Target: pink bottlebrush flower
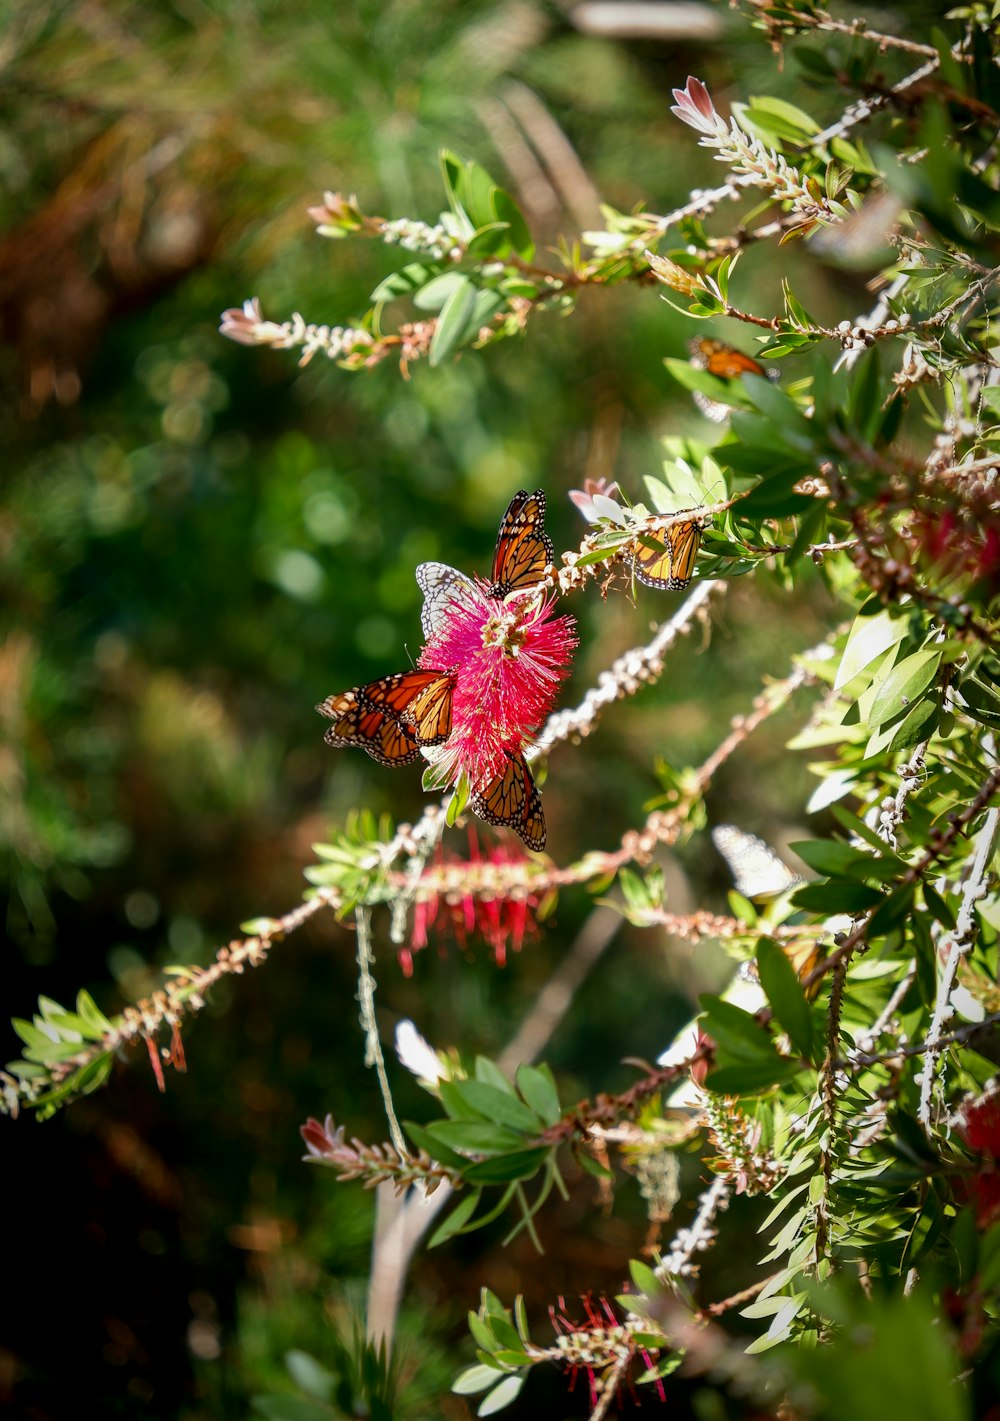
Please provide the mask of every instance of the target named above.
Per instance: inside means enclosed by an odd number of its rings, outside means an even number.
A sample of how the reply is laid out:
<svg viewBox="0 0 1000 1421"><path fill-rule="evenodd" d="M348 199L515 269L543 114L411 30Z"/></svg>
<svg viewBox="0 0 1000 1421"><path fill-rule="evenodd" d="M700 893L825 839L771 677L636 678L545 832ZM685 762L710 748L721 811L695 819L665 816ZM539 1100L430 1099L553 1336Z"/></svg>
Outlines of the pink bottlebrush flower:
<svg viewBox="0 0 1000 1421"><path fill-rule="evenodd" d="M728 133L727 125L717 112L707 89L703 82L689 75L685 88L672 90L676 103L670 110L684 122L704 135L712 137L721 136L725 137Z"/></svg>
<svg viewBox="0 0 1000 1421"><path fill-rule="evenodd" d="M436 624L417 662L423 668L448 667L454 676L450 735L433 757L453 784L464 774L475 796L503 774L508 763L518 756L551 709L577 643L573 617L552 615L556 599L536 593L508 600L493 594L489 584L463 580L461 592L441 608Z"/></svg>
<svg viewBox="0 0 1000 1421"><path fill-rule="evenodd" d="M519 952L525 940L538 933L536 914L541 897L527 888L515 894L505 891L499 879L510 879L510 869L522 864L527 868L531 861L518 849L504 845L489 845L483 852L474 833L470 832L470 857L466 860L439 850L435 862L425 870L417 884L413 929L409 945L398 954L405 976L412 973L413 953L428 947L432 936L442 937L449 932L463 950L470 940L482 939L492 950L497 966L505 966L508 950ZM497 894L487 892L493 879L497 880Z"/></svg>

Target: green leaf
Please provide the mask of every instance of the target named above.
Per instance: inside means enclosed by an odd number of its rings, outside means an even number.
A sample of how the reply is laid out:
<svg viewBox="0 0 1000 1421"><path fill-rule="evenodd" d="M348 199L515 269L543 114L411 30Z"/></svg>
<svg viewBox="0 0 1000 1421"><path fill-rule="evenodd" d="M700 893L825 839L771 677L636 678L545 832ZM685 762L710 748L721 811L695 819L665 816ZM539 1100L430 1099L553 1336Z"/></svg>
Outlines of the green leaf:
<svg viewBox="0 0 1000 1421"><path fill-rule="evenodd" d="M913 884L902 887L885 899L872 915L866 925L865 936L869 941L877 937L888 933L900 925L912 910L915 891Z"/></svg>
<svg viewBox="0 0 1000 1421"><path fill-rule="evenodd" d="M462 1395L471 1395L485 1390L496 1382L499 1369L485 1364L477 1364L460 1373L452 1385L452 1392Z"/></svg>
<svg viewBox="0 0 1000 1421"><path fill-rule="evenodd" d="M405 296L412 296L428 287L434 279L447 270L443 263L437 262L429 263L411 262L397 272L391 273L382 280L371 293L370 299L373 304L381 304ZM437 309L435 306L424 309Z"/></svg>
<svg viewBox="0 0 1000 1421"><path fill-rule="evenodd" d="M637 1291L643 1294L648 1298L653 1298L664 1291L663 1286L658 1279L653 1269L639 1260L629 1259L629 1266L630 1275Z"/></svg>
<svg viewBox="0 0 1000 1421"><path fill-rule="evenodd" d="M901 720L889 724L874 732L867 742L864 753L866 758L885 753L895 753L929 738L935 729L941 714L941 705L939 695L933 693L918 701Z"/></svg>
<svg viewBox="0 0 1000 1421"><path fill-rule="evenodd" d="M484 1121L448 1120L435 1122L428 1127L428 1134L453 1148L468 1154L501 1154L521 1150L524 1144L524 1135Z"/></svg>
<svg viewBox="0 0 1000 1421"><path fill-rule="evenodd" d="M467 161L460 178L459 191L461 206L475 227L480 230L495 220L496 212L493 199L496 191L496 185L488 172L474 161Z"/></svg>
<svg viewBox="0 0 1000 1421"><path fill-rule="evenodd" d="M921 880L921 888L925 903L930 913L937 921L950 930L954 930L956 926L956 918L954 912L939 892L927 880Z"/></svg>
<svg viewBox="0 0 1000 1421"><path fill-rule="evenodd" d="M484 1119L531 1136L537 1135L543 1127L543 1121L515 1096L509 1086L504 1091L491 1084L475 1080L453 1082L454 1089L472 1109L476 1110Z"/></svg>
<svg viewBox="0 0 1000 1421"><path fill-rule="evenodd" d="M736 1056L750 1058L764 1054L770 1055L773 1049L769 1037L752 1014L716 996L704 994L698 998L704 1012L701 1023L704 1029L713 1039L719 1047Z"/></svg>
<svg viewBox="0 0 1000 1421"><path fill-rule="evenodd" d="M497 219L507 224L511 246L523 260L531 262L535 254L535 245L521 210L511 195L503 189L497 188L494 193L493 204Z"/></svg>
<svg viewBox="0 0 1000 1421"><path fill-rule="evenodd" d="M851 629L834 682L834 690L843 691L846 698L856 696L870 682L870 677L859 681L858 685L854 684L860 672L870 667L892 647L898 644L906 634L908 624L904 618L893 617L887 609L875 616L858 615Z"/></svg>
<svg viewBox="0 0 1000 1421"><path fill-rule="evenodd" d="M523 1064L517 1068L516 1077L517 1088L526 1102L546 1126L554 1124L562 1115L558 1092L551 1072L545 1064L537 1067Z"/></svg>
<svg viewBox="0 0 1000 1421"><path fill-rule="evenodd" d="M601 1180L614 1179L614 1171L598 1162L586 1149L578 1149L575 1153L575 1158L582 1169L592 1176Z"/></svg>
<svg viewBox="0 0 1000 1421"><path fill-rule="evenodd" d="M431 1235L427 1247L434 1248L463 1229L474 1214L482 1196L480 1190L475 1190L461 1198L458 1204Z"/></svg>
<svg viewBox="0 0 1000 1421"><path fill-rule="evenodd" d="M874 906L882 900L882 895L876 888L863 884L852 883L846 880L839 880L832 882L807 884L792 895L792 904L812 911L833 914L847 913L854 914Z"/></svg>
<svg viewBox="0 0 1000 1421"><path fill-rule="evenodd" d="M978 680L970 677L963 681L960 688L962 696L972 717L992 728L1000 727L1000 696L990 687L985 686Z"/></svg>
<svg viewBox="0 0 1000 1421"><path fill-rule="evenodd" d="M819 840L815 841L799 841L788 845L815 872L831 877L849 877L865 880L871 877L881 882L888 876L896 876L906 870L904 863L886 850L883 856L875 857L872 854L835 840Z"/></svg>
<svg viewBox="0 0 1000 1421"><path fill-rule="evenodd" d="M102 1039L107 1032L114 1030L114 1025L97 1007L89 993L81 989L78 993L76 1001L77 1011L82 1020L91 1030L93 1039L97 1040Z"/></svg>
<svg viewBox="0 0 1000 1421"><path fill-rule="evenodd" d="M438 1095L449 1117L454 1120L489 1121L491 1117L481 1111L468 1099L460 1088L465 1083L460 1081L441 1081L438 1086Z"/></svg>
<svg viewBox="0 0 1000 1421"><path fill-rule="evenodd" d="M829 809L833 817L849 834L860 838L869 844L880 854L886 853L886 845L870 827L843 806L838 804L832 804Z"/></svg>
<svg viewBox="0 0 1000 1421"><path fill-rule="evenodd" d="M476 288L467 277L459 277L458 283L453 288L442 306L430 345L429 362L432 367L438 365L454 351L465 337L476 299Z"/></svg>
<svg viewBox="0 0 1000 1421"><path fill-rule="evenodd" d="M440 164L446 193L450 207L453 211L458 212L462 211L460 194L464 173L464 165L461 159L448 149L442 149L440 153Z"/></svg>
<svg viewBox="0 0 1000 1421"><path fill-rule="evenodd" d="M418 309L428 311L441 311L455 291L464 289L472 285L469 277L460 272L449 269L427 282L414 296L414 304Z"/></svg>
<svg viewBox="0 0 1000 1421"><path fill-rule="evenodd" d="M535 1175L550 1155L550 1150L543 1146L504 1154L492 1159L481 1161L464 1170L464 1177L471 1185L493 1185L531 1178Z"/></svg>
<svg viewBox="0 0 1000 1421"><path fill-rule="evenodd" d="M768 999L775 1017L786 1032L794 1048L807 1060L811 1060L814 1047L812 1013L792 964L777 943L766 937L759 940L756 956L761 985Z"/></svg>
<svg viewBox="0 0 1000 1421"><path fill-rule="evenodd" d="M285 1353L285 1364L290 1376L299 1388L322 1401L330 1401L336 1381L333 1374L308 1353L298 1349L293 1349Z"/></svg>
<svg viewBox="0 0 1000 1421"><path fill-rule="evenodd" d="M738 1064L725 1064L711 1071L704 1082L705 1088L715 1093L739 1097L754 1095L773 1086L792 1080L799 1072L801 1068L798 1064L782 1058L773 1052L768 1056L753 1060L742 1061Z"/></svg>
<svg viewBox="0 0 1000 1421"><path fill-rule="evenodd" d="M875 695L868 709L867 722L869 728L874 729L905 711L935 680L942 656L942 648L938 646L921 650L909 655L877 677L875 683Z"/></svg>
<svg viewBox="0 0 1000 1421"><path fill-rule="evenodd" d="M494 1414L512 1403L518 1396L524 1384L525 1377L515 1375L507 1377L493 1389L479 1406L477 1415L483 1417Z"/></svg>
<svg viewBox="0 0 1000 1421"><path fill-rule="evenodd" d="M463 1169L467 1163L467 1159L450 1148L441 1141L433 1137L425 1127L405 1120L404 1125L407 1134L417 1147L425 1151L440 1164L449 1167Z"/></svg>

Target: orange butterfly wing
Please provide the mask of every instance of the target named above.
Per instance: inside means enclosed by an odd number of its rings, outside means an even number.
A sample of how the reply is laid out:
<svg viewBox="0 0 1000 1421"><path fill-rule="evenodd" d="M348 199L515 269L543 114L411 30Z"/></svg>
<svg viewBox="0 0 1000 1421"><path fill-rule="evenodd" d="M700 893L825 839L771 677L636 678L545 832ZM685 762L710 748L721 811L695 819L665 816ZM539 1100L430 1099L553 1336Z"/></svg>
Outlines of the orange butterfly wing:
<svg viewBox="0 0 1000 1421"><path fill-rule="evenodd" d="M452 676L438 670L413 670L384 677L365 686L330 696L315 709L334 722L325 734L325 741L334 747L357 745L382 765L392 766L410 763L418 758L421 744L440 743L450 732Z"/></svg>
<svg viewBox="0 0 1000 1421"><path fill-rule="evenodd" d="M402 715L403 721L413 732L421 745L438 745L447 738L451 729L452 699L456 680L452 674L437 672L433 681L416 695Z"/></svg>
<svg viewBox="0 0 1000 1421"><path fill-rule="evenodd" d="M719 378L734 379L745 373L766 377L767 373L762 365L744 352L719 340L708 338L699 338L688 342L691 355L691 364L698 369L702 369Z"/></svg>
<svg viewBox="0 0 1000 1421"><path fill-rule="evenodd" d="M513 498L502 518L495 547L490 592L492 596L501 598L513 591L532 586L540 581L546 567L554 561L554 546L544 530L545 496L543 491L537 490L531 494L521 489Z"/></svg>
<svg viewBox="0 0 1000 1421"><path fill-rule="evenodd" d="M470 797L470 806L477 815L489 824L511 827L531 850L542 850L546 841L546 829L540 796L523 755L507 751L505 768L481 790Z"/></svg>
<svg viewBox="0 0 1000 1421"><path fill-rule="evenodd" d="M636 579L649 587L668 590L682 590L690 582L701 539L701 524L696 518L672 524L648 534L644 533L641 540L637 539L630 558Z"/></svg>
<svg viewBox="0 0 1000 1421"><path fill-rule="evenodd" d="M333 695L315 708L334 722L325 733L325 742L335 747L356 745L366 750L369 755L381 764L392 766L410 763L420 755L419 745L413 733L385 712L371 705L363 699L360 691L356 689Z"/></svg>

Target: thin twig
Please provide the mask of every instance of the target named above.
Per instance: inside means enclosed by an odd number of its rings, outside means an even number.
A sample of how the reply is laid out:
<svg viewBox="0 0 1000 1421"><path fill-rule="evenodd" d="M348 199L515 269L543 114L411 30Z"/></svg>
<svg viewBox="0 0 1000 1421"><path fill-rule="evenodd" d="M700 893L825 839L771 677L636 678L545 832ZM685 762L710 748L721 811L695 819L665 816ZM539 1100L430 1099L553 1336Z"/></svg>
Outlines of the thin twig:
<svg viewBox="0 0 1000 1421"><path fill-rule="evenodd" d="M395 1113L378 1032L374 1008L374 995L376 984L371 970L375 961L371 943L370 908L359 905L355 910L359 979L357 999L360 1006L360 1019L365 1032L365 1066L375 1068L381 1091L391 1139L394 1147L404 1162L410 1159L409 1149Z"/></svg>

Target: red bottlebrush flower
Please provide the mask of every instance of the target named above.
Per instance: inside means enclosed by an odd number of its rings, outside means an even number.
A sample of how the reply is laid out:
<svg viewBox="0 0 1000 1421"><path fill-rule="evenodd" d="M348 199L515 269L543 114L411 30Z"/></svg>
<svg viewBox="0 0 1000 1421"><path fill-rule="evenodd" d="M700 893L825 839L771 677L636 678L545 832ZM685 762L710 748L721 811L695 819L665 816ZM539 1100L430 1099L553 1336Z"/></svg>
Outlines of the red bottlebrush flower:
<svg viewBox="0 0 1000 1421"><path fill-rule="evenodd" d="M541 897L529 889L527 876L524 889L514 894L497 882L497 896L489 894L491 882L502 876L507 883L512 865L525 864L526 871L531 861L517 849L494 845L482 850L474 834L470 832L470 855L468 861L439 850L435 863L425 870L417 886L413 929L409 945L400 951L399 959L405 975L412 975L413 954L427 947L434 936L450 933L464 950L469 941L480 937L492 950L497 966L505 966L508 951L518 952L526 939L538 933L536 913Z"/></svg>
<svg viewBox="0 0 1000 1421"><path fill-rule="evenodd" d="M983 1169L964 1182L964 1190L975 1207L977 1224L983 1229L1000 1218L1000 1090L994 1086L977 1099L963 1106L954 1123L957 1132L968 1148L982 1157Z"/></svg>
<svg viewBox="0 0 1000 1421"><path fill-rule="evenodd" d="M927 561L936 567L939 575L957 576L964 575L984 580L991 595L1000 587L1000 521L994 513L988 513L975 522L963 521L952 508L932 513L921 511L913 518L912 529L915 544Z"/></svg>
<svg viewBox="0 0 1000 1421"><path fill-rule="evenodd" d="M436 624L418 660L421 668L446 667L455 675L450 733L444 745L432 755L453 783L464 773L474 796L502 774L509 757L518 755L551 709L577 643L573 617L552 615L556 599L533 594L506 600L492 593L491 586L479 580L465 582L462 592L442 606L436 617Z"/></svg>

